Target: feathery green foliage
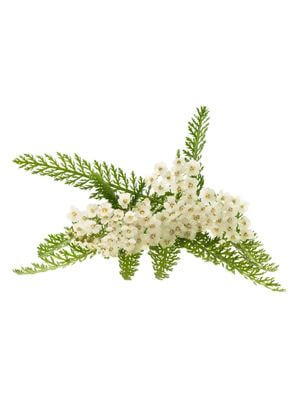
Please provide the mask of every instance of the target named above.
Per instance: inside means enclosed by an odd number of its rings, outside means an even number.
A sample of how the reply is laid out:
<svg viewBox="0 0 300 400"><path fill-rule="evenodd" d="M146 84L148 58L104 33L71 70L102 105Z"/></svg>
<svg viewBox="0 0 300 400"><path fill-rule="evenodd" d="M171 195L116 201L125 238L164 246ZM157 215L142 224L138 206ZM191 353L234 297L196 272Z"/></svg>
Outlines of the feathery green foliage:
<svg viewBox="0 0 300 400"><path fill-rule="evenodd" d="M209 112L207 107L201 107L196 109L196 113L188 124L188 128L189 134L186 138L185 143L186 148L182 151L187 159L193 159L200 162L202 151L207 140L205 139L209 124Z"/></svg>
<svg viewBox="0 0 300 400"><path fill-rule="evenodd" d="M169 277L169 272L173 271L173 268L177 263L179 259L180 249L175 245L165 248L160 245L155 246L151 246L148 253L152 259L152 263L156 279L164 279Z"/></svg>
<svg viewBox="0 0 300 400"><path fill-rule="evenodd" d="M116 192L120 192L129 193L132 197L131 203L131 207L135 205L139 198L141 197L146 186L144 179L136 176L136 174L132 171L128 178L125 172L120 168L116 168L113 164L109 165L105 162L101 163L94 161L94 166L96 173L93 175L97 182L100 176L101 178L100 182L104 182L108 187L112 189L114 196ZM99 188L95 187L95 192L89 197L93 198L98 198L102 196L102 186L99 184ZM118 206L118 203L114 204L109 198L108 200L113 204ZM116 203L117 201L116 197L115 199Z"/></svg>
<svg viewBox="0 0 300 400"><path fill-rule="evenodd" d="M189 133L185 141L185 148L183 151L185 158L189 160L194 159L192 160L200 161L203 149L206 142L206 133L208 129L209 123L209 110L205 107L201 107L196 109L196 113L188 124L188 129ZM197 193L199 194L201 189L204 185L204 176L202 175L203 167L202 165L200 171L197 177L198 183Z"/></svg>
<svg viewBox="0 0 300 400"><path fill-rule="evenodd" d="M132 194L134 203L141 196L145 187L145 182L141 177L137 177L133 171L128 178L123 170L112 165L95 161L92 164L75 154L73 158L66 154L58 153L56 158L48 154L41 156L34 156L30 154L25 154L18 157L13 161L21 168L34 174L51 177L55 180L64 182L66 184L85 190L92 190L91 198L100 199L105 198L116 208L118 207L117 196L116 192L123 192Z"/></svg>
<svg viewBox="0 0 300 400"><path fill-rule="evenodd" d="M61 249L67 246L70 242L70 237L68 234L64 233L59 233L57 234L49 234L47 238L38 247L38 255L41 257L45 257L51 255L56 251Z"/></svg>
<svg viewBox="0 0 300 400"><path fill-rule="evenodd" d="M96 252L82 247L77 244L69 243L66 248L55 249L51 252L47 250L47 251L39 253L39 258L45 263L43 264L33 263L31 267L19 268L13 270L18 274L34 274L40 272L44 272L49 270L53 270L71 265L77 262L81 262L88 258L93 256Z"/></svg>
<svg viewBox="0 0 300 400"><path fill-rule="evenodd" d="M119 261L120 273L122 277L126 280L131 280L137 270L137 269L142 252L131 254L127 253L126 251L122 249L119 253L118 257Z"/></svg>
<svg viewBox="0 0 300 400"><path fill-rule="evenodd" d="M173 193L168 192L163 195L150 194L150 186L147 187L144 179L133 172L129 174L111 164L95 161L91 163L83 159L76 154L72 157L63 153L58 153L54 156L47 154L34 156L30 154L24 154L18 157L14 161L19 167L34 174L51 177L55 180L85 190L91 191L90 198L108 200L114 208L121 208L118 202L119 193L130 193L131 199L128 209L132 209L138 201L147 198L151 201L151 210L154 214L163 210L166 198ZM273 278L265 275L276 271L278 266L272 262L271 258L265 251L261 242L256 239L234 243L224 239L210 237L208 233L198 232L195 240L178 238L172 247L165 248L160 245L150 247L148 252L151 258L156 279L162 279L167 278L179 259L180 249L185 249L192 254L216 265L221 265L233 273L238 272L251 281L274 291L281 291L285 290ZM86 259L96 254L96 250L89 250L80 243L72 241L74 232L71 228L66 228L64 233L54 234L49 235L38 247L38 255L43 263L34 263L29 267L14 269L17 274L33 274L64 267ZM206 140L206 134L209 122L209 113L207 107L199 107L188 125L188 134L185 141L184 158L190 160L200 161ZM130 254L124 250L120 250L118 256L121 277L129 281L137 270L142 252ZM198 183L197 190L198 196L204 184L203 167L201 166L197 179ZM89 239L105 237L105 226L101 231ZM178 149L177 158L181 154Z"/></svg>
<svg viewBox="0 0 300 400"><path fill-rule="evenodd" d="M245 241L241 246L228 241L223 241L217 237L213 239L206 233L198 233L195 240L177 239L177 243L180 247L184 248L190 253L197 257L199 257L206 261L210 261L216 265L221 265L233 273L238 272L246 278L257 284L262 285L274 291L285 291L272 277L265 276L265 272L273 272L277 270L277 266L270 262L270 257L263 249L260 243L254 240Z"/></svg>

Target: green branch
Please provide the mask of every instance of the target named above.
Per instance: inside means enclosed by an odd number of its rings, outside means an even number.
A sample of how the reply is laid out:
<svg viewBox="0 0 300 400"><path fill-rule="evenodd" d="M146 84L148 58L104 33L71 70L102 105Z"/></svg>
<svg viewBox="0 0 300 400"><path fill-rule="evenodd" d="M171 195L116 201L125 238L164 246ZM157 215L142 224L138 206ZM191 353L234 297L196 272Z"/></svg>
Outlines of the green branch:
<svg viewBox="0 0 300 400"><path fill-rule="evenodd" d="M64 182L66 184L85 190L92 190L91 198L100 199L104 198L110 201L114 207L118 208L117 192L123 192L131 194L135 203L142 196L145 186L145 181L140 177L138 177L132 172L129 179L123 170L112 165L95 161L92 164L75 154L73 158L66 154L58 153L56 158L48 154L41 156L34 156L30 154L25 154L17 157L14 161L19 167L34 174L51 177L55 180Z"/></svg>
<svg viewBox="0 0 300 400"><path fill-rule="evenodd" d="M137 270L137 269L142 252L131 254L127 253L126 251L122 249L119 253L118 257L119 261L120 273L122 277L126 280L131 280Z"/></svg>
<svg viewBox="0 0 300 400"><path fill-rule="evenodd" d="M59 268L63 268L70 265L74 264L77 262L81 262L88 258L96 254L96 252L82 247L76 244L70 243L67 248L63 248L56 250L49 254L46 252L39 255L40 259L45 263L42 264L34 263L29 267L25 267L14 269L14 272L18 274L34 274L40 272L44 272L50 270L54 270Z"/></svg>
<svg viewBox="0 0 300 400"><path fill-rule="evenodd" d="M271 290L276 291L284 291L280 284L275 281L273 277L265 276L265 273L270 271L273 272L278 268L275 264L269 262L270 258L261 247L261 245L254 241L248 241L241 244L239 246L227 241L223 241L218 238L213 239L206 233L198 233L196 239L192 241L184 239L178 239L177 242L179 246L184 248L192 254L216 265L221 265L233 273L238 272L246 278L257 284L262 285ZM259 262L258 258L264 259L264 262Z"/></svg>
<svg viewBox="0 0 300 400"><path fill-rule="evenodd" d="M188 129L189 133L185 140L185 144L186 148L182 151L187 159L193 159L197 161L200 161L202 151L206 141L205 139L209 124L209 110L205 107L197 108L196 113L188 124Z"/></svg>
<svg viewBox="0 0 300 400"><path fill-rule="evenodd" d="M155 246L151 246L148 253L152 259L152 263L156 279L164 279L169 277L169 272L173 271L173 268L177 263L179 259L180 249L175 245L165 248L160 245Z"/></svg>

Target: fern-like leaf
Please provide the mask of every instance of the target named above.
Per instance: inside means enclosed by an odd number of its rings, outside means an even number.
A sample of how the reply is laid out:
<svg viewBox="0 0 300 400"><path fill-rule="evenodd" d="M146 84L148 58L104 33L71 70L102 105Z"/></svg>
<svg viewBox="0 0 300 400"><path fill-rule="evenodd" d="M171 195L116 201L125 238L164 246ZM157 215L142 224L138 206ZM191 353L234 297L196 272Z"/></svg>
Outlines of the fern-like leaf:
<svg viewBox="0 0 300 400"><path fill-rule="evenodd" d="M205 138L209 123L209 112L207 107L201 106L203 107L197 108L196 113L188 124L188 128L189 134L186 138L185 144L186 148L182 151L187 159L193 159L197 161L200 161L202 151L206 141Z"/></svg>
<svg viewBox="0 0 300 400"><path fill-rule="evenodd" d="M177 263L179 259L180 249L175 245L165 248L160 245L155 246L151 246L148 253L152 259L152 263L154 271L155 277L158 279L164 279L169 277L169 272L173 271L173 268Z"/></svg>
<svg viewBox="0 0 300 400"><path fill-rule="evenodd" d="M145 187L145 182L143 178L136 176L133 171L128 178L123 170L112 165L95 161L92 164L75 154L73 158L66 154L58 153L56 158L48 154L40 156L34 156L30 154L25 154L18 157L13 161L20 167L32 173L44 176L51 176L54 180L63 182L66 184L74 186L84 190L92 190L91 198L100 199L104 198L110 201L110 202L116 209L118 206L117 192L124 192L132 195L132 205L134 205L142 195Z"/></svg>
<svg viewBox="0 0 300 400"><path fill-rule="evenodd" d="M50 268L48 265L39 263L32 263L30 267L24 267L13 269L13 273L14 272L19 275L24 275L40 273L41 272L45 272L56 268Z"/></svg>
<svg viewBox="0 0 300 400"><path fill-rule="evenodd" d="M120 273L122 277L126 280L131 280L137 270L137 269L142 252L131 254L127 253L126 251L122 249L119 253L118 257L119 261Z"/></svg>
<svg viewBox="0 0 300 400"><path fill-rule="evenodd" d="M276 291L284 291L280 284L275 281L273 277L265 276L266 272L272 272L276 270L277 266L270 262L270 256L268 256L262 248L260 243L255 241L248 241L241 244L239 246L228 241L223 241L218 238L213 239L206 233L198 233L195 240L177 239L177 245L185 249L192 254L216 265L221 265L233 273L238 272L246 278L257 284L262 285L271 290Z"/></svg>
<svg viewBox="0 0 300 400"><path fill-rule="evenodd" d="M59 268L63 268L70 265L74 264L77 262L81 262L88 258L93 256L96 252L92 250L87 249L76 244L70 243L67 248L56 250L51 253L46 252L45 255L42 251L39 256L44 263L43 264L33 263L31 267L20 268L14 269L14 272L18 274L34 274L40 272L44 272L50 270L54 270Z"/></svg>
<svg viewBox="0 0 300 400"><path fill-rule="evenodd" d="M70 242L70 236L66 233L61 233L57 234L49 234L47 238L38 246L38 255L41 257L49 256L50 255L54 252L63 248L67 246Z"/></svg>

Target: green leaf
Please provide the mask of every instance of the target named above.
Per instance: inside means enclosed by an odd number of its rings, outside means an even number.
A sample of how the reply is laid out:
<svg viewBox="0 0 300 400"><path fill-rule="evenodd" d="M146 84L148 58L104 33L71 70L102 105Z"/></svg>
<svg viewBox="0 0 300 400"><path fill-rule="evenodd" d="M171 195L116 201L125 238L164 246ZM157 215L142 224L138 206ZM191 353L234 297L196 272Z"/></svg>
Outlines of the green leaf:
<svg viewBox="0 0 300 400"><path fill-rule="evenodd" d="M205 107L197 108L196 113L188 124L188 129L189 133L185 141L185 148L183 152L185 156L188 160L193 159L197 161L200 161L202 151L206 141L205 140L206 134L209 124L209 110Z"/></svg>
<svg viewBox="0 0 300 400"><path fill-rule="evenodd" d="M32 263L30 267L23 267L15 269L12 271L19 275L34 274L41 272L44 272L55 268L51 268L47 265L38 263Z"/></svg>
<svg viewBox="0 0 300 400"><path fill-rule="evenodd" d="M195 240L177 239L178 246L184 248L190 253L207 261L209 261L217 265L221 265L233 273L238 272L246 278L257 284L262 285L271 290L276 291L284 291L280 284L275 281L273 277L265 276L266 272L273 272L278 268L275 264L270 262L270 257L262 248L261 243L254 240L249 240L240 244L236 244L216 238L212 239L207 233L198 233Z"/></svg>
<svg viewBox="0 0 300 400"><path fill-rule="evenodd" d="M69 244L71 239L69 235L66 233L60 233L56 234L49 234L47 238L38 246L38 254L40 257L47 256L52 254L56 251L65 247Z"/></svg>
<svg viewBox="0 0 300 400"><path fill-rule="evenodd" d="M71 243L65 248L55 250L51 253L45 252L46 253L41 252L39 256L44 263L42 264L34 263L29 267L25 267L14 269L14 272L18 274L34 274L40 272L44 272L49 270L53 270L71 265L77 262L81 262L90 257L94 256L97 253L93 250L89 250L76 244Z"/></svg>
<svg viewBox="0 0 300 400"><path fill-rule="evenodd" d="M119 255L118 255L120 271L121 276L126 280L131 280L137 270L137 269L142 252L131 254L128 253L123 249L119 251Z"/></svg>
<svg viewBox="0 0 300 400"><path fill-rule="evenodd" d="M155 246L151 246L148 253L152 259L152 263L156 279L163 279L169 277L169 272L173 270L173 267L178 263L179 257L180 249L175 245L165 248L160 245Z"/></svg>
<svg viewBox="0 0 300 400"><path fill-rule="evenodd" d="M32 173L44 176L51 176L54 180L63 182L66 184L74 186L84 190L92 190L91 198L100 199L105 198L116 208L118 208L118 203L117 192L122 192L129 193L132 197L132 203L135 204L142 195L145 187L145 182L141 177L137 177L133 171L128 178L123 170L112 165L95 161L92 164L75 154L73 158L66 154L58 153L56 158L48 154L40 156L34 156L30 154L25 154L18 157L13 161L20 167Z"/></svg>

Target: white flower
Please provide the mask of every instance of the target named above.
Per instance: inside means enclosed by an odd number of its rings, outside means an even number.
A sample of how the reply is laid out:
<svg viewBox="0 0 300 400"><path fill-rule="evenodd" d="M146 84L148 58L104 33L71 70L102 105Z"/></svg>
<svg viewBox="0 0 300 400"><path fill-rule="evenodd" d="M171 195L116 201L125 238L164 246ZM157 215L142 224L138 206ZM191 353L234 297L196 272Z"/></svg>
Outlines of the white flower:
<svg viewBox="0 0 300 400"><path fill-rule="evenodd" d="M131 198L130 194L126 193L123 193L119 194L119 196L118 201L121 207L126 209L128 206L130 202Z"/></svg>
<svg viewBox="0 0 300 400"><path fill-rule="evenodd" d="M124 217L124 221L126 224L130 224L134 223L137 219L136 214L134 212L130 211L126 212L126 213Z"/></svg>
<svg viewBox="0 0 300 400"><path fill-rule="evenodd" d="M137 216L143 218L150 215L151 213L151 204L149 200L150 199L146 199L138 203L137 204L135 208L135 213L136 211Z"/></svg>
<svg viewBox="0 0 300 400"><path fill-rule="evenodd" d="M169 215L167 211L165 210L160 212L156 214L155 213L156 218L162 223L166 223L168 221Z"/></svg>
<svg viewBox="0 0 300 400"><path fill-rule="evenodd" d="M221 213L215 216L215 224L219 226L224 226L226 222L226 220L225 216Z"/></svg>
<svg viewBox="0 0 300 400"><path fill-rule="evenodd" d="M253 231L248 229L240 229L240 236L242 240L247 240L254 239L255 237L255 235Z"/></svg>
<svg viewBox="0 0 300 400"><path fill-rule="evenodd" d="M192 216L195 212L196 211L195 207L193 203L189 204L188 203L185 209L186 216L188 217Z"/></svg>
<svg viewBox="0 0 300 400"><path fill-rule="evenodd" d="M125 238L133 238L137 235L138 231L138 229L132 225L123 225L121 229L121 231Z"/></svg>
<svg viewBox="0 0 300 400"><path fill-rule="evenodd" d="M158 232L154 231L149 231L144 235L145 239L146 242L148 246L158 245L156 244L158 244L160 240L160 236Z"/></svg>
<svg viewBox="0 0 300 400"><path fill-rule="evenodd" d="M232 215L225 215L224 218L225 218L225 222L224 222L227 227L230 227L235 230L237 226L237 222L238 222L236 217Z"/></svg>
<svg viewBox="0 0 300 400"><path fill-rule="evenodd" d="M99 205L95 204L91 204L87 206L87 216L90 218L95 218L98 214L99 216Z"/></svg>
<svg viewBox="0 0 300 400"><path fill-rule="evenodd" d="M217 200L221 202L230 202L232 198L231 194L225 193L222 191L220 191L217 195Z"/></svg>
<svg viewBox="0 0 300 400"><path fill-rule="evenodd" d="M132 238L131 238L127 240L122 244L123 249L129 253L133 252L135 248L136 242L136 240Z"/></svg>
<svg viewBox="0 0 300 400"><path fill-rule="evenodd" d="M191 240L194 240L196 236L197 233L196 230L192 229L185 229L180 235L180 237Z"/></svg>
<svg viewBox="0 0 300 400"><path fill-rule="evenodd" d="M244 216L238 220L238 223L241 229L248 229L250 226L250 220L246 217Z"/></svg>
<svg viewBox="0 0 300 400"><path fill-rule="evenodd" d="M68 218L73 222L78 222L81 218L81 212L76 208L75 207L71 207L71 209L69 213L68 214Z"/></svg>
<svg viewBox="0 0 300 400"><path fill-rule="evenodd" d="M79 221L81 222L76 222L73 226L73 227L75 231L79 237L88 234L90 230L90 226L85 222L87 221Z"/></svg>
<svg viewBox="0 0 300 400"><path fill-rule="evenodd" d="M177 193L184 193L185 187L185 181L183 180L177 180L173 186L175 190L173 190Z"/></svg>
<svg viewBox="0 0 300 400"><path fill-rule="evenodd" d="M222 209L220 204L216 202L214 203L213 203L209 206L207 207L209 207L209 211L212 216L216 217L217 215L221 215L222 213Z"/></svg>
<svg viewBox="0 0 300 400"><path fill-rule="evenodd" d="M172 172L167 170L165 174L164 175L164 180L167 184L171 185L172 184L174 180L174 176L173 176Z"/></svg>
<svg viewBox="0 0 300 400"><path fill-rule="evenodd" d="M175 197L171 196L168 196L167 199L168 200L164 202L164 206L165 210L169 212L173 212L174 211L177 204L176 203Z"/></svg>
<svg viewBox="0 0 300 400"><path fill-rule="evenodd" d="M191 192L189 193L184 193L186 194L182 196L182 199L187 203L195 203L193 202L197 201L197 193L195 192Z"/></svg>
<svg viewBox="0 0 300 400"><path fill-rule="evenodd" d="M147 198L143 200L138 202L136 205L136 210L142 209L145 208L150 209L151 207L151 203L149 199Z"/></svg>
<svg viewBox="0 0 300 400"><path fill-rule="evenodd" d="M101 225L99 225L96 221L92 220L88 220L87 222L86 220L86 226L90 228L88 228L88 233L92 234L96 234L99 233L100 229L101 229Z"/></svg>
<svg viewBox="0 0 300 400"><path fill-rule="evenodd" d="M155 193L157 193L159 195L164 195L168 190L168 188L161 182L155 182L152 187Z"/></svg>
<svg viewBox="0 0 300 400"><path fill-rule="evenodd" d="M148 186L152 186L155 181L156 183L157 177L158 176L153 175L151 176L149 176L145 178L146 185Z"/></svg>
<svg viewBox="0 0 300 400"><path fill-rule="evenodd" d="M241 240L240 236L237 232L233 231L231 232L226 232L226 237L227 235L228 240L234 243L235 243Z"/></svg>
<svg viewBox="0 0 300 400"><path fill-rule="evenodd" d="M147 248L147 244L144 235L143 235L136 237L136 242L135 247L133 252L136 253L146 249Z"/></svg>
<svg viewBox="0 0 300 400"><path fill-rule="evenodd" d="M238 212L238 208L231 202L226 202L223 206L223 211L228 215L232 216L236 216Z"/></svg>
<svg viewBox="0 0 300 400"><path fill-rule="evenodd" d="M192 176L197 176L199 174L200 170L200 163L194 160L189 160L191 161L187 162L185 168L187 175Z"/></svg>
<svg viewBox="0 0 300 400"><path fill-rule="evenodd" d="M184 171L185 170L186 162L184 158L182 157L177 157L174 161L174 168L180 171Z"/></svg>
<svg viewBox="0 0 300 400"><path fill-rule="evenodd" d="M159 231L159 230L161 223L159 219L158 220L155 216L153 217L149 220L148 226L147 224L148 231Z"/></svg>
<svg viewBox="0 0 300 400"><path fill-rule="evenodd" d="M184 183L185 194L186 193L195 193L197 190L197 180L193 178L187 178Z"/></svg>
<svg viewBox="0 0 300 400"><path fill-rule="evenodd" d="M205 188L201 190L200 195L201 201L205 202L203 203L208 203L214 201L216 196L214 190L213 190L209 188Z"/></svg>
<svg viewBox="0 0 300 400"><path fill-rule="evenodd" d="M184 212L187 205L187 204L184 199L180 199L176 204L175 210L179 213L183 213Z"/></svg>
<svg viewBox="0 0 300 400"><path fill-rule="evenodd" d="M223 226L221 225L215 224L217 225L215 225L211 228L211 232L213 236L218 237L222 237L225 230Z"/></svg>
<svg viewBox="0 0 300 400"><path fill-rule="evenodd" d="M175 181L176 184L177 182L182 180L184 177L183 168L175 167L173 169L172 167L171 173Z"/></svg>
<svg viewBox="0 0 300 400"><path fill-rule="evenodd" d="M113 221L119 221L123 219L124 215L124 211L122 210L116 209L118 210L114 210L112 218Z"/></svg>
<svg viewBox="0 0 300 400"><path fill-rule="evenodd" d="M108 202L103 202L103 203L99 205L99 214L100 218L104 218L109 217L113 214L113 212L111 204Z"/></svg>
<svg viewBox="0 0 300 400"><path fill-rule="evenodd" d="M244 213L247 211L248 207L248 203L241 201L240 202L238 206L238 211L243 214Z"/></svg>
<svg viewBox="0 0 300 400"><path fill-rule="evenodd" d="M136 213L138 217L143 218L147 217L151 215L151 210L149 208L143 207L145 208L139 208L136 212Z"/></svg>
<svg viewBox="0 0 300 400"><path fill-rule="evenodd" d="M171 238L167 238L161 239L159 243L160 243L163 248L167 248L172 246L175 242L175 237Z"/></svg>
<svg viewBox="0 0 300 400"><path fill-rule="evenodd" d="M165 163L161 162L156 164L155 164L154 168L155 174L156 174L162 177L165 176L165 175L168 171L166 166Z"/></svg>

